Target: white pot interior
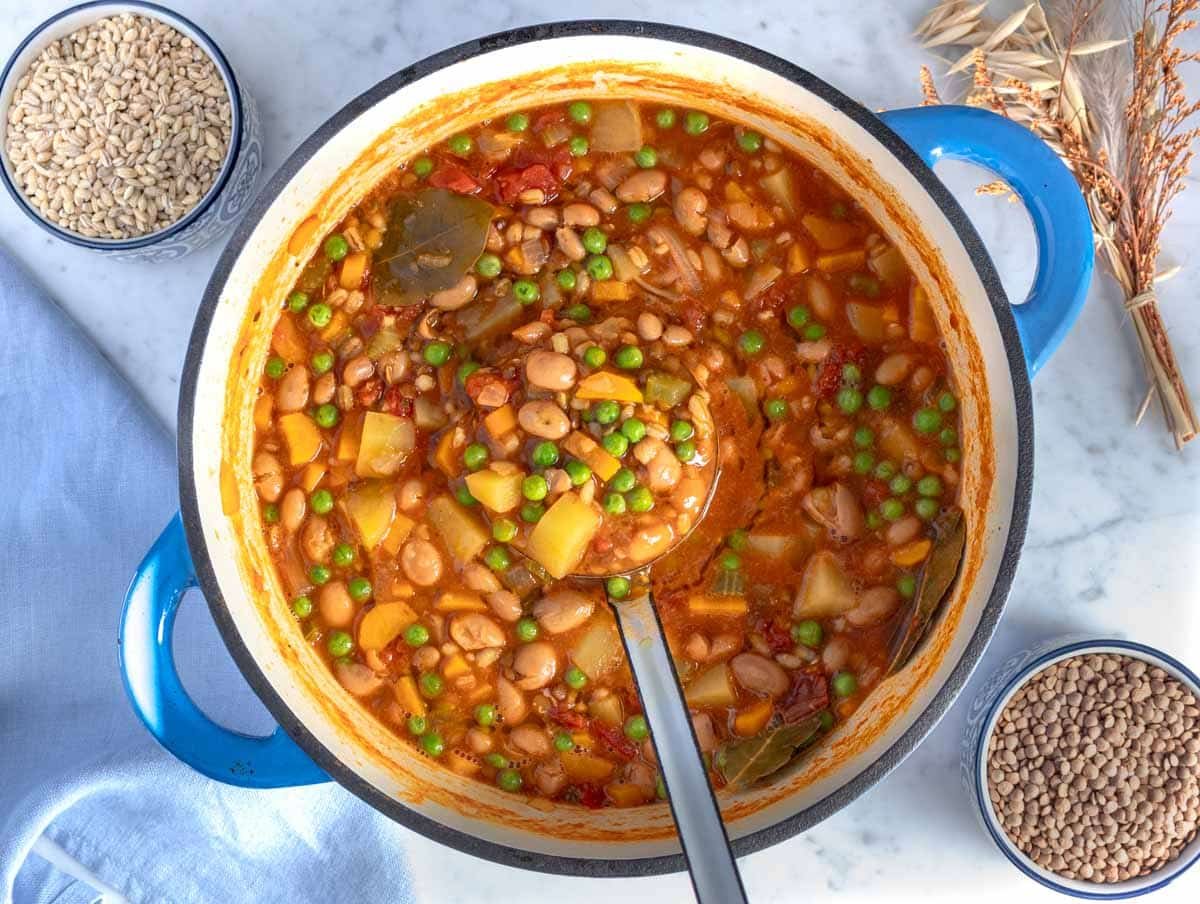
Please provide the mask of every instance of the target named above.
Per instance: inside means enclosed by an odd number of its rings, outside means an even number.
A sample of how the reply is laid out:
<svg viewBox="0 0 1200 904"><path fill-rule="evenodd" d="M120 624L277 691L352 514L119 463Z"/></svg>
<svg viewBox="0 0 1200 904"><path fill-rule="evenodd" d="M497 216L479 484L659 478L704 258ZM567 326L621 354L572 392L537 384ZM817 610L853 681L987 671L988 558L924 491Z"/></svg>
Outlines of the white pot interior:
<svg viewBox="0 0 1200 904"><path fill-rule="evenodd" d="M683 103L747 122L811 159L860 197L930 289L963 396L963 496L971 537L958 590L914 663L889 680L797 770L758 790L722 797L731 836L743 837L797 815L843 787L883 755L914 723L942 688L966 649L988 602L1004 551L1017 483L1017 413L1005 345L981 278L950 221L910 171L853 118L789 79L726 53L657 38L583 34L503 47L440 68L374 101L321 144L270 203L235 260L220 293L199 361L190 436L196 503L208 557L235 630L275 694L321 745L375 791L451 829L491 842L543 854L611 860L678 854L667 806L591 811L565 805L541 807L432 765L357 707L302 641L262 541L250 477L253 387L267 355L271 325L297 270L326 232L388 168L433 141L487 116L568 96L615 94ZM285 248L297 225L314 214L321 223L307 247L292 257Z"/></svg>

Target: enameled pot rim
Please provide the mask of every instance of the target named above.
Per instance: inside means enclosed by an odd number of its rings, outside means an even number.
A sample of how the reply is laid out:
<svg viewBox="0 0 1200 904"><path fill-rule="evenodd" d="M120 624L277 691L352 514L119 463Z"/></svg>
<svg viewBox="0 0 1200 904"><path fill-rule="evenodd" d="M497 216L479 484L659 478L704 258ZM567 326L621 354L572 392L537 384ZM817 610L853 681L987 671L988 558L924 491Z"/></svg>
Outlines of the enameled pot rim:
<svg viewBox="0 0 1200 904"><path fill-rule="evenodd" d="M349 102L314 132L285 162L266 185L236 229L217 264L198 311L183 371L178 417L179 478L182 516L192 557L210 611L235 662L278 723L334 780L394 821L457 850L502 864L551 873L600 877L645 876L685 870L684 855L621 859L565 857L527 851L484 840L438 823L374 788L318 741L280 697L240 637L220 590L207 548L194 479L193 435L196 394L201 360L225 282L245 246L271 204L299 170L323 146L363 112L418 79L459 62L500 49L559 38L596 35L654 39L700 48L745 61L786 79L830 104L881 143L912 175L942 211L970 256L998 323L1012 385L1018 429L1012 451L1016 464L1012 514L997 574L978 623L959 660L924 711L890 747L843 786L807 809L732 842L736 855L746 855L781 842L822 821L858 797L894 769L934 727L960 693L995 630L1011 586L1027 525L1032 487L1033 425L1029 377L1012 311L994 267L977 232L950 193L910 147L878 117L819 78L792 63L744 43L702 31L672 25L622 20L580 20L517 28L467 42L435 54L392 75Z"/></svg>

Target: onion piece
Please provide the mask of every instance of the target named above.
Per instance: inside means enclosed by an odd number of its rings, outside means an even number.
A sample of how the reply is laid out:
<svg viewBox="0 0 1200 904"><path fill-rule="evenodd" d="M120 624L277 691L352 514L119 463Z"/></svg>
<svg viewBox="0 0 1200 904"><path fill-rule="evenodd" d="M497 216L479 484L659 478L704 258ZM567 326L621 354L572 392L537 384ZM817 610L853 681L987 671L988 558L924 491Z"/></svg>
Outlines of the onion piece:
<svg viewBox="0 0 1200 904"><path fill-rule="evenodd" d="M753 299L774 284L783 272L781 268L773 264L764 264L757 267L751 272L747 282L744 295L746 299Z"/></svg>
<svg viewBox="0 0 1200 904"><path fill-rule="evenodd" d="M640 149L644 143L641 120L636 107L630 101L622 100L611 102L597 102L593 104L593 117L590 143L592 151L603 152L631 152Z"/></svg>
<svg viewBox="0 0 1200 904"><path fill-rule="evenodd" d="M606 251L613 265L615 277L621 281L631 281L638 277L643 271L638 268L624 248L616 245L608 245Z"/></svg>
<svg viewBox="0 0 1200 904"><path fill-rule="evenodd" d="M702 285L699 274L687 255L687 250L679 236L670 227L660 224L656 224L647 231L648 237L656 243L666 246L668 253L678 272L678 278L685 292L696 295L702 291Z"/></svg>

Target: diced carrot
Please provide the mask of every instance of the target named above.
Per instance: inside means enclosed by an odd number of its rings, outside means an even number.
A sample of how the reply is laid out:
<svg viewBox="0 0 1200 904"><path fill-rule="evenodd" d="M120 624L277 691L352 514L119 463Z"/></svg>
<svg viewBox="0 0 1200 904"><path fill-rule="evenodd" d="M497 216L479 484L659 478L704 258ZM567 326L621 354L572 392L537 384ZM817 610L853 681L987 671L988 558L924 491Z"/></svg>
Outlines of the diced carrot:
<svg viewBox="0 0 1200 904"><path fill-rule="evenodd" d="M851 223L809 214L802 217L802 222L806 230L814 239L819 249L826 251L832 251L843 247L860 236L860 228Z"/></svg>
<svg viewBox="0 0 1200 904"><path fill-rule="evenodd" d="M305 468L302 474L301 485L305 492L311 494L317 487L325 476L327 471L325 463L318 461L312 461Z"/></svg>
<svg viewBox="0 0 1200 904"><path fill-rule="evenodd" d="M410 715L426 715L426 706L417 689L416 683L412 676L404 675L398 679L394 687L394 694L399 705Z"/></svg>
<svg viewBox="0 0 1200 904"><path fill-rule="evenodd" d="M564 770L570 778L578 782L598 782L603 781L609 777L615 768L615 764L607 759L589 754L572 751L562 751L560 757Z"/></svg>
<svg viewBox="0 0 1200 904"><path fill-rule="evenodd" d="M595 739L589 733L582 731L572 733L571 737L575 745L585 749L589 749L595 745Z"/></svg>
<svg viewBox="0 0 1200 904"><path fill-rule="evenodd" d="M495 694L495 690L491 685L485 684L477 684L466 696L467 702L472 704L485 701L494 698Z"/></svg>
<svg viewBox="0 0 1200 904"><path fill-rule="evenodd" d="M272 337L272 349L287 362L294 365L300 365L307 361L308 355L308 345L305 337L291 316L282 316L276 324Z"/></svg>
<svg viewBox="0 0 1200 904"><path fill-rule="evenodd" d="M381 546L390 556L395 557L415 525L414 520L398 512L394 517L390 529L381 542Z"/></svg>
<svg viewBox="0 0 1200 904"><path fill-rule="evenodd" d="M453 478L460 471L461 461L454 442L455 430L447 429L442 435L438 442L434 456L434 462L437 468L443 472L447 477Z"/></svg>
<svg viewBox="0 0 1200 904"><path fill-rule="evenodd" d="M391 643L402 631L417 620L417 615L408 604L402 601L377 604L364 615L358 625L358 645L366 650L379 650Z"/></svg>
<svg viewBox="0 0 1200 904"><path fill-rule="evenodd" d="M631 296L629 283L618 280L608 280L593 283L591 291L593 300L598 302L621 301L628 300Z"/></svg>
<svg viewBox="0 0 1200 904"><path fill-rule="evenodd" d="M769 700L761 700L740 711L734 720L734 732L739 735L745 737L753 736L763 729L769 720L773 712L773 703Z"/></svg>
<svg viewBox="0 0 1200 904"><path fill-rule="evenodd" d="M517 421L514 409L511 405L506 403L488 414L484 419L484 425L487 431L494 439L498 439L515 429L517 425Z"/></svg>
<svg viewBox="0 0 1200 904"><path fill-rule="evenodd" d="M343 261L339 276L339 283L342 288L351 291L358 289L361 285L368 261L368 254L362 251L348 254Z"/></svg>
<svg viewBox="0 0 1200 904"><path fill-rule="evenodd" d="M359 408L348 413L343 419L336 450L336 457L341 461L354 461L358 455L361 438L365 412Z"/></svg>
<svg viewBox="0 0 1200 904"><path fill-rule="evenodd" d="M296 228L289 239L288 246L288 253L292 255L298 255L304 252L315 233L319 224L316 216L310 216L301 222Z"/></svg>
<svg viewBox="0 0 1200 904"><path fill-rule="evenodd" d="M649 800L653 795L653 790L645 786L631 783L610 783L605 789L609 797L617 807L627 807L639 805Z"/></svg>
<svg viewBox="0 0 1200 904"><path fill-rule="evenodd" d="M451 680L470 673L471 669L465 657L460 654L455 654L444 659L441 666L442 673L445 678Z"/></svg>
<svg viewBox="0 0 1200 904"><path fill-rule="evenodd" d="M796 274L801 273L809 269L812 265L812 261L811 256L807 248L800 241L795 241L789 248L787 256L787 270L789 274Z"/></svg>
<svg viewBox="0 0 1200 904"><path fill-rule="evenodd" d="M742 187L735 182L730 181L725 184L724 193L727 201L734 202L746 202L751 200L749 196Z"/></svg>
<svg viewBox="0 0 1200 904"><path fill-rule="evenodd" d="M254 423L257 430L264 431L270 428L273 409L273 396L264 392L256 401L254 409Z"/></svg>
<svg viewBox="0 0 1200 904"><path fill-rule="evenodd" d="M290 465L296 466L308 463L316 456L322 445L321 433L315 423L304 412L294 412L280 417L278 423L289 452Z"/></svg>
<svg viewBox="0 0 1200 904"><path fill-rule="evenodd" d="M563 443L568 452L585 462L602 480L607 481L611 479L621 467L620 461L601 447L589 436L576 430L566 438Z"/></svg>
<svg viewBox="0 0 1200 904"><path fill-rule="evenodd" d="M860 248L851 250L817 256L816 265L818 270L825 273L846 271L847 270L860 269L865 265L866 257L865 249Z"/></svg>
<svg viewBox="0 0 1200 904"><path fill-rule="evenodd" d="M577 388L576 397L585 400L611 400L641 404L644 400L643 394L634 381L629 377L608 371L598 371L582 379Z"/></svg>
<svg viewBox="0 0 1200 904"><path fill-rule="evenodd" d="M932 545L932 541L927 538L909 542L895 549L890 555L890 559L893 564L903 567L911 566L923 561L929 553Z"/></svg>
<svg viewBox="0 0 1200 904"><path fill-rule="evenodd" d="M688 608L691 614L699 616L712 616L735 617L745 615L748 610L747 602L744 597L701 593L691 596L688 600Z"/></svg>
<svg viewBox="0 0 1200 904"><path fill-rule="evenodd" d="M320 333L321 338L328 343L332 343L336 340L345 332L350 328L350 322L348 317L343 310L336 310L326 327Z"/></svg>
<svg viewBox="0 0 1200 904"><path fill-rule="evenodd" d="M489 609L479 594L467 591L444 591L438 598L434 605L434 609L440 612L485 612Z"/></svg>

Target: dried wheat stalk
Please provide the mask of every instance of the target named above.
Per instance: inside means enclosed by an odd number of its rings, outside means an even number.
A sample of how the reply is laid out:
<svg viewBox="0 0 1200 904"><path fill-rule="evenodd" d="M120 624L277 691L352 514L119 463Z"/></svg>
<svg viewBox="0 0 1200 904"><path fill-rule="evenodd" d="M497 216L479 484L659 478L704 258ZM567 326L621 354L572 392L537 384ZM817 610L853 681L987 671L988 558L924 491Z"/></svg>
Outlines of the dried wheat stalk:
<svg viewBox="0 0 1200 904"><path fill-rule="evenodd" d="M957 56L947 60L947 76L960 81L959 94L965 103L990 109L1028 127L1055 151L1077 176L1089 208L1100 258L1122 289L1146 368L1149 389L1135 419L1139 420L1156 394L1177 448L1195 438L1200 427L1170 343L1153 287L1179 270L1158 271L1161 233L1170 216L1171 201L1183 190L1200 128L1188 124L1200 105L1188 99L1178 70L1200 56L1178 49L1178 37L1195 26L1200 0L1051 0L1029 3L998 23L986 17L988 2L943 0L929 14L915 32L927 48L953 49ZM921 87L926 105L942 102L930 70L922 66ZM1005 193L995 182L981 188L987 194Z"/></svg>

